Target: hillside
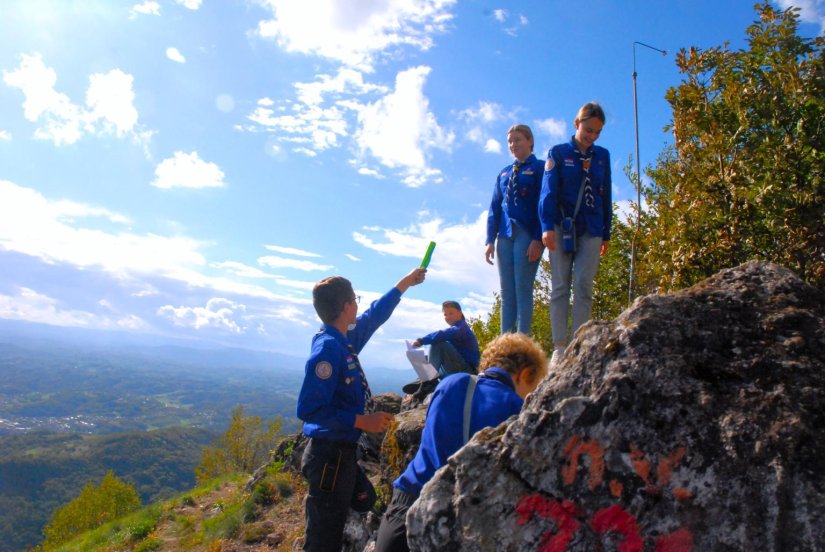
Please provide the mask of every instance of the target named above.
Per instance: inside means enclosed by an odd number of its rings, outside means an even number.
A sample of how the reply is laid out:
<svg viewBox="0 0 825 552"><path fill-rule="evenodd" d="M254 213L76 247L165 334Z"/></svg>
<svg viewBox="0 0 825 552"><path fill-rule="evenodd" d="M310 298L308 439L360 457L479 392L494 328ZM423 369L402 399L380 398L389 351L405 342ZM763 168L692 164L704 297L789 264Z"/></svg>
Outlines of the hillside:
<svg viewBox="0 0 825 552"><path fill-rule="evenodd" d="M42 528L55 508L73 499L89 481L98 482L109 469L136 488L144 504L172 496L194 485L194 469L200 459L201 448L215 440L216 432L194 428L169 428L148 432L134 432L103 436L83 435L74 433L52 434L30 434L0 437L0 551L21 550L40 541Z"/></svg>

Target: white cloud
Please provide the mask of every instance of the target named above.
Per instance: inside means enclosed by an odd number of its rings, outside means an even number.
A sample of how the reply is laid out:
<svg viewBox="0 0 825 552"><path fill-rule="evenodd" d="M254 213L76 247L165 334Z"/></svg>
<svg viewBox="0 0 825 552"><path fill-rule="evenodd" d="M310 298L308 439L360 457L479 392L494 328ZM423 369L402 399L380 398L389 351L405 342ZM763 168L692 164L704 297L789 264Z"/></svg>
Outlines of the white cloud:
<svg viewBox="0 0 825 552"><path fill-rule="evenodd" d="M493 15L496 20L500 22L504 22L507 18L508 14L507 10L503 9L497 9L493 10Z"/></svg>
<svg viewBox="0 0 825 552"><path fill-rule="evenodd" d="M498 154L502 152L502 144L497 140L490 138L485 142L484 149L485 153L493 153Z"/></svg>
<svg viewBox="0 0 825 552"><path fill-rule="evenodd" d="M336 0L315 0L311 3L300 0L259 0L261 4L272 11L272 19L261 21L257 29L258 36L276 40L280 47L287 51L330 58L349 66L370 70L375 57L386 51L403 46L408 46L427 51L433 44L433 35L444 32L453 16L448 10L455 4L456 0L385 0L378 2L347 3Z"/></svg>
<svg viewBox="0 0 825 552"><path fill-rule="evenodd" d="M348 253L344 255L350 260L354 262L360 262L361 260L360 258L354 255Z"/></svg>
<svg viewBox="0 0 825 552"><path fill-rule="evenodd" d="M257 268L239 262L231 261L226 261L222 262L211 263L210 266L224 270L238 276L248 278L271 279L277 279L278 276L265 272Z"/></svg>
<svg viewBox="0 0 825 552"><path fill-rule="evenodd" d="M377 170L367 167L360 167L357 173L365 176L369 176L380 179L386 178Z"/></svg>
<svg viewBox="0 0 825 552"><path fill-rule="evenodd" d="M266 245L264 246L267 250L274 251L280 253L291 255L306 257L321 257L318 254L299 249L293 248L274 245Z"/></svg>
<svg viewBox="0 0 825 552"><path fill-rule="evenodd" d="M228 94L221 94L216 97L215 104L218 110L224 113L229 113L233 111L235 106L235 102L233 97Z"/></svg>
<svg viewBox="0 0 825 552"><path fill-rule="evenodd" d="M521 25L525 25L529 24L529 21L527 17L523 15L520 15L519 18Z"/></svg>
<svg viewBox="0 0 825 552"><path fill-rule="evenodd" d="M166 54L167 58L175 62L182 64L186 63L186 59L177 48L173 47L166 48Z"/></svg>
<svg viewBox="0 0 825 552"><path fill-rule="evenodd" d="M135 95L132 89L133 79L132 75L126 74L117 68L105 74L94 74L90 76L90 85L86 93L86 104L90 108L89 115L90 122L101 121L103 126L108 129L114 128L118 136L122 136L134 129L138 119L138 113L133 104Z"/></svg>
<svg viewBox="0 0 825 552"><path fill-rule="evenodd" d="M145 321L134 315L127 315L122 317L112 316L102 316L94 313L63 307L58 300L26 287L20 287L16 295L8 295L0 294L0 319L22 320L32 322L61 326L106 329L122 328L127 329L142 329L146 327Z"/></svg>
<svg viewBox="0 0 825 552"><path fill-rule="evenodd" d="M288 268L305 271L329 271L335 267L332 265L324 265L308 261L294 259L290 259L276 256L264 256L257 260L260 265L275 268Z"/></svg>
<svg viewBox="0 0 825 552"><path fill-rule="evenodd" d="M119 231L108 231L72 226L80 217L96 217L119 223L126 222L127 218L102 208L89 206L66 200L50 201L36 191L0 179L0 248L41 258L49 262L59 261L82 267L98 266L113 273L131 272L162 275L181 274L183 268L204 265L204 259L199 250L203 244L190 238L141 235Z"/></svg>
<svg viewBox="0 0 825 552"><path fill-rule="evenodd" d="M798 8L800 20L804 22L818 24L821 32L825 33L825 0L775 0L775 2L781 9Z"/></svg>
<svg viewBox="0 0 825 552"><path fill-rule="evenodd" d="M484 251L483 238L486 234L487 211L483 211L474 221L447 224L441 219L424 212L419 214L420 221L406 228L394 229L372 227L353 233L354 240L365 247L384 254L420 260L430 241L437 243L428 272L428 277L456 284L465 285L472 289L492 292L499 290L497 269L484 262Z"/></svg>
<svg viewBox="0 0 825 552"><path fill-rule="evenodd" d="M198 10L201 6L203 0L176 0L178 4L179 4L190 10Z"/></svg>
<svg viewBox="0 0 825 552"><path fill-rule="evenodd" d="M423 92L423 86L430 71L430 67L420 66L398 73L395 90L381 99L362 108L358 118L360 127L356 136L356 140L363 152L368 152L386 167L400 169L404 176L404 183L410 186L420 186L431 180L441 181L441 171L429 167L428 155L431 149L439 149L449 151L454 140L454 134L441 128L429 108L429 103Z"/></svg>
<svg viewBox="0 0 825 552"><path fill-rule="evenodd" d="M567 137L566 125L565 121L551 118L540 120L536 120L534 123L536 129L550 136L551 139L558 140L562 140Z"/></svg>
<svg viewBox="0 0 825 552"><path fill-rule="evenodd" d="M168 158L159 163L155 171L156 178L151 184L156 187L166 189L178 187L189 188L224 187L224 173L216 163L203 161L195 150L188 154L178 151L172 158Z"/></svg>
<svg viewBox="0 0 825 552"><path fill-rule="evenodd" d="M160 16L160 5L157 1L147 0L139 4L135 4L130 10L130 18L134 18L138 15L151 15Z"/></svg>
<svg viewBox="0 0 825 552"><path fill-rule="evenodd" d="M35 138L53 141L55 145L73 144L82 138L84 133L103 135L114 131L119 138L129 133L135 142L144 145L151 136L151 132L137 130L138 113L134 106L133 77L118 69L90 75L88 88L85 95L86 109L75 104L66 95L56 91L57 75L54 69L46 66L40 54L22 54L20 66L11 72L2 72L5 84L19 89L24 93L23 111L26 119L39 125L34 134Z"/></svg>
<svg viewBox="0 0 825 552"><path fill-rule="evenodd" d="M0 130L0 141L10 141L12 140L12 136L10 132L5 130Z"/></svg>
<svg viewBox="0 0 825 552"><path fill-rule="evenodd" d="M226 330L232 333L242 333L242 328L235 320L246 310L246 306L224 298L213 298L208 300L204 307L189 307L185 306L175 307L168 305L163 306L158 309L157 314L170 319L175 325L199 329L205 327L211 327Z"/></svg>

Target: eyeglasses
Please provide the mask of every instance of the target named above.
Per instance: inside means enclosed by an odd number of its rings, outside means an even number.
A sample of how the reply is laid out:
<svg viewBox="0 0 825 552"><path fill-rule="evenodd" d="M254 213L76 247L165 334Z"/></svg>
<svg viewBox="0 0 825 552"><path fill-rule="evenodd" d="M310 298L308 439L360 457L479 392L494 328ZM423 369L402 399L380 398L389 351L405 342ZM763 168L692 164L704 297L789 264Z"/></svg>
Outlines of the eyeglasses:
<svg viewBox="0 0 825 552"><path fill-rule="evenodd" d="M353 300L356 304L360 303L361 297L360 295L355 295Z"/></svg>

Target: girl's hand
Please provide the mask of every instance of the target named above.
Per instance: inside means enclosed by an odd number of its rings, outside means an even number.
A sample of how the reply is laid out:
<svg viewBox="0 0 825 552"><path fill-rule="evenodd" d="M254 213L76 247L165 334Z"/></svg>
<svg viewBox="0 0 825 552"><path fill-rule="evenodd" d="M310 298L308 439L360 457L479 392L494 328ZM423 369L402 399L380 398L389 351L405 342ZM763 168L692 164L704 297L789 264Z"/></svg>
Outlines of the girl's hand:
<svg viewBox="0 0 825 552"><path fill-rule="evenodd" d="M488 264L493 265L493 259L495 255L494 250L494 244L492 243L488 243L485 252L485 259Z"/></svg>
<svg viewBox="0 0 825 552"><path fill-rule="evenodd" d="M545 247L546 247L551 251L556 251L556 238L555 231L545 231L542 236L542 241Z"/></svg>
<svg viewBox="0 0 825 552"><path fill-rule="evenodd" d="M534 262L541 258L543 251L544 247L540 240L532 240L528 247L527 256L529 262Z"/></svg>

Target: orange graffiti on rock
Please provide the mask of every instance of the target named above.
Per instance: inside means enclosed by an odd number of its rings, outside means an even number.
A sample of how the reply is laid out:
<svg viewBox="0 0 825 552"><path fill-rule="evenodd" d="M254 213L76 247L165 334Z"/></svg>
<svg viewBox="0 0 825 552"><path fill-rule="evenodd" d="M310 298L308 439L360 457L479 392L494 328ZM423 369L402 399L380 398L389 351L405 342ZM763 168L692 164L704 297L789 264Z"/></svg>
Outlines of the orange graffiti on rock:
<svg viewBox="0 0 825 552"><path fill-rule="evenodd" d="M605 449L598 441L591 439L579 439L578 436L572 436L563 450L563 454L567 459L566 463L562 466L562 478L565 485L570 485L575 481L578 471L579 457L584 454L588 455L590 463L589 472L588 486L592 491L603 482L605 465L604 460Z"/></svg>
<svg viewBox="0 0 825 552"><path fill-rule="evenodd" d="M636 474L645 482L647 491L652 494L660 494L669 483L673 475L674 470L678 468L679 464L688 450L683 446L678 448L668 456L660 460L657 466L655 483L651 478L651 474L650 463L645 454L632 443L630 446L630 460Z"/></svg>

